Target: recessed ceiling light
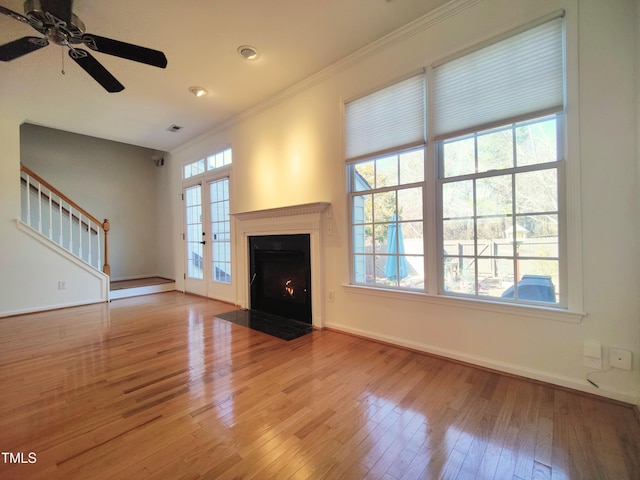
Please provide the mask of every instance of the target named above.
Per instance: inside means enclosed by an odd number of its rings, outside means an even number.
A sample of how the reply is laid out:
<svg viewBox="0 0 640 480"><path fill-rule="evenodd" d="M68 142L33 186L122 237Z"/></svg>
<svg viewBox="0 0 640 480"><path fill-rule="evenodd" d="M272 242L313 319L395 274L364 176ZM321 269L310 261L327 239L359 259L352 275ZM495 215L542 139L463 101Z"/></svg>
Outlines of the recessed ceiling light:
<svg viewBox="0 0 640 480"><path fill-rule="evenodd" d="M255 47L253 47L248 45L244 45L239 47L238 47L237 51L244 59L249 60L253 60L257 59L259 55Z"/></svg>
<svg viewBox="0 0 640 480"><path fill-rule="evenodd" d="M189 91L195 95L197 97L202 97L208 95L208 91L205 89L201 87L195 86L189 87Z"/></svg>

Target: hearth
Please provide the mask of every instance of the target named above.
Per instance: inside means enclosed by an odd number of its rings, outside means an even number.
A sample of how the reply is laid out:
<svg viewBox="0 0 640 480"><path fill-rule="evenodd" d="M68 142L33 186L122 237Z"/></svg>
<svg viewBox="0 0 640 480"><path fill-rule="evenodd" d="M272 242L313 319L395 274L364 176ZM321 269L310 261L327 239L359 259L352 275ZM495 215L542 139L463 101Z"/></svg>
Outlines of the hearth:
<svg viewBox="0 0 640 480"><path fill-rule="evenodd" d="M311 283L310 234L290 234L288 235L272 235L248 236L250 269L250 309L273 314L312 324Z"/></svg>

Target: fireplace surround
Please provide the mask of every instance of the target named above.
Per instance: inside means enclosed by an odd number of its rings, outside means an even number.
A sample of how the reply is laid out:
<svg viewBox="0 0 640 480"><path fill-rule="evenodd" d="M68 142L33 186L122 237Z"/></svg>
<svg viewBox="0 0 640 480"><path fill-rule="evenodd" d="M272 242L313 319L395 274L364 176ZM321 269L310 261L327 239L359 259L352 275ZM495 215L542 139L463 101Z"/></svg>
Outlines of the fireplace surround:
<svg viewBox="0 0 640 480"><path fill-rule="evenodd" d="M309 322L316 328L324 327L323 309L323 255L323 230L326 220L330 221L331 211L329 202L317 202L313 203L268 209L233 213L232 217L236 219L236 251L245 253L238 256L238 263L239 281L237 285L238 289L238 299L241 308L253 309L251 294L251 257L249 245L251 238L267 236L291 236L304 235L308 236L309 250L308 255L310 266L307 288L310 292L309 299L310 306L311 318L305 321ZM295 261L292 255L288 260ZM332 233L329 227L327 235ZM299 287L293 285L294 290Z"/></svg>

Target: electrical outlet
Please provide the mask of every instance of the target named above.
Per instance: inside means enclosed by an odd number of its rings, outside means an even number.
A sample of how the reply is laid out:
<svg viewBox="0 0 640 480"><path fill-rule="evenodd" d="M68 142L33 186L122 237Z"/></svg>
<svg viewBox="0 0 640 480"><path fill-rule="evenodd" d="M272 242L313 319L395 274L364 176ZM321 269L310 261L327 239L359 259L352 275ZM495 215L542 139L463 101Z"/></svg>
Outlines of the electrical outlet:
<svg viewBox="0 0 640 480"><path fill-rule="evenodd" d="M586 357L591 357L599 359L603 358L602 357L602 349L601 344L597 343L598 342L585 341L583 345L583 355Z"/></svg>
<svg viewBox="0 0 640 480"><path fill-rule="evenodd" d="M58 289L61 290L66 290L67 288L67 282L65 281L59 281L58 284Z"/></svg>
<svg viewBox="0 0 640 480"><path fill-rule="evenodd" d="M632 352L628 350L621 349L615 348L609 348L609 355L610 363L611 367L613 367L627 370L631 370L632 366Z"/></svg>
<svg viewBox="0 0 640 480"><path fill-rule="evenodd" d="M591 341L585 341L583 344L583 365L588 368L600 370L602 369L602 349L601 344Z"/></svg>
<svg viewBox="0 0 640 480"><path fill-rule="evenodd" d="M583 365L588 368L598 370L602 370L602 359L587 356L583 356Z"/></svg>
<svg viewBox="0 0 640 480"><path fill-rule="evenodd" d="M328 294L328 299L329 303L333 303L335 299L335 292L333 291L329 291Z"/></svg>

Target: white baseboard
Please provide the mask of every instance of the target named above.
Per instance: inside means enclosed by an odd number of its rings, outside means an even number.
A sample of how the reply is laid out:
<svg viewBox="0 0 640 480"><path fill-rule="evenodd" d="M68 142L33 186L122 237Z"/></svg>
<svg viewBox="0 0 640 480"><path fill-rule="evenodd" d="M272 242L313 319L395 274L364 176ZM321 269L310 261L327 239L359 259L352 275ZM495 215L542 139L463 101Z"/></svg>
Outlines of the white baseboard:
<svg viewBox="0 0 640 480"><path fill-rule="evenodd" d="M43 306L44 307L36 307L25 309L14 310L12 311L0 312L0 318L5 317L15 316L48 311L61 309L66 308L106 302L106 300L101 298L96 298L92 299L88 299L80 301L67 303Z"/></svg>
<svg viewBox="0 0 640 480"><path fill-rule="evenodd" d="M514 365L456 351L444 349L431 345L422 344L395 337L377 334L367 331L328 322L324 326L333 330L398 346L421 352L438 356L497 371L583 392L600 396L634 405L640 405L640 397L623 392L604 388L595 388L584 379L578 379L552 374L538 370L520 367Z"/></svg>

